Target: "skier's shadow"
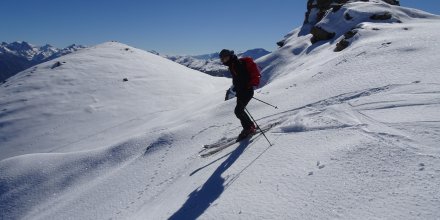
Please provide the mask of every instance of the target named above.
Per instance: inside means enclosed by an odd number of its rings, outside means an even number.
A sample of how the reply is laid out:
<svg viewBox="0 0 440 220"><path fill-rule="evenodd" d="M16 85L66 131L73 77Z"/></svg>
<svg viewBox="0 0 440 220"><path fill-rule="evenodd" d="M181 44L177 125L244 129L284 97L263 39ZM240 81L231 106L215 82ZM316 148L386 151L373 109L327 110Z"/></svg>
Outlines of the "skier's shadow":
<svg viewBox="0 0 440 220"><path fill-rule="evenodd" d="M223 193L225 188L224 184L225 180L221 175L235 162L249 145L251 141L247 140L240 143L240 144L218 168L214 172L201 188L194 190L188 197L188 198L181 208L174 213L168 220L183 220L181 219L190 220L195 219L202 215L217 198Z"/></svg>

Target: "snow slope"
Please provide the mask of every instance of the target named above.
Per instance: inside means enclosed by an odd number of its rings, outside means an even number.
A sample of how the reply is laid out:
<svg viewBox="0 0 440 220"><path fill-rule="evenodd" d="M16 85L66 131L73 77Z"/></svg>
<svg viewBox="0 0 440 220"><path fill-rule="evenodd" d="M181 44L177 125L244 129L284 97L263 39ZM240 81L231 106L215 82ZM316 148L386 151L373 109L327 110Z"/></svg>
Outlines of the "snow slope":
<svg viewBox="0 0 440 220"><path fill-rule="evenodd" d="M1 134L11 132L1 138L1 152L7 152L0 162L0 215L3 219L280 219L438 219L440 215L440 100L439 52L440 18L417 10L388 5L381 2L358 2L345 5L341 10L349 10L355 16L368 6L375 9L367 13L388 11L400 16L401 23L357 20L362 27L348 48L338 53L333 51L340 35L333 40L310 44L311 35L299 35L300 28L288 34L285 46L260 60L267 65L263 72L266 84L255 93L257 97L278 105L280 109L276 110L252 100L249 109L260 124L281 123L266 134L275 145L270 147L260 135L251 141L237 144L211 157L203 159L198 156L202 145L236 135L241 129L233 114L234 100L223 102L224 89L230 81L204 75L150 54L119 44L109 43L66 56L64 65L50 70L51 62L38 66L45 77L40 79L21 73L8 83L9 87L1 87L2 102L12 113L2 114ZM21 129L30 130L25 143L20 143ZM38 140L33 134L40 129L45 140ZM36 97L38 91L46 97L27 104ZM57 115L68 116L69 123L57 119ZM69 136L81 141L68 143ZM193 74L190 81L180 75ZM160 90L167 88L154 96L151 90ZM46 135L50 131L63 138ZM129 81L122 84L122 77L127 77ZM102 133L92 133L105 127ZM76 132L89 133L85 137ZM96 95L99 104L93 104ZM70 76L74 82L65 81ZM70 146L61 147L66 141ZM89 130L105 124L102 128ZM179 102L168 102L174 98ZM172 92L168 85L174 85Z"/></svg>
<svg viewBox="0 0 440 220"><path fill-rule="evenodd" d="M67 152L80 150L78 143L85 137L95 135L111 127L143 118L151 118L159 113L176 109L182 104L192 100L201 94L208 93L214 88L213 83L222 80L213 80L196 72L160 57L119 43L109 42L36 66L19 74L2 86L0 139L2 140L0 159L23 154L45 152ZM84 149L90 150L90 142L84 141ZM58 67L52 68L57 61L63 64ZM83 127L85 122L92 125ZM108 143L114 143L114 139ZM128 81L124 82L125 77Z"/></svg>

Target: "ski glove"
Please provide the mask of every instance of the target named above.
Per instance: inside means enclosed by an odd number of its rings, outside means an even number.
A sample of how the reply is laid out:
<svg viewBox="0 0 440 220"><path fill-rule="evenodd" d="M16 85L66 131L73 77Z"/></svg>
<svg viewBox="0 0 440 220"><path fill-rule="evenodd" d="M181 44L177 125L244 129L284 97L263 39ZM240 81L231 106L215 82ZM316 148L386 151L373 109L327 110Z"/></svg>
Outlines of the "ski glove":
<svg viewBox="0 0 440 220"><path fill-rule="evenodd" d="M236 91L234 86L232 85L226 92L225 101L226 101L235 97L236 97Z"/></svg>

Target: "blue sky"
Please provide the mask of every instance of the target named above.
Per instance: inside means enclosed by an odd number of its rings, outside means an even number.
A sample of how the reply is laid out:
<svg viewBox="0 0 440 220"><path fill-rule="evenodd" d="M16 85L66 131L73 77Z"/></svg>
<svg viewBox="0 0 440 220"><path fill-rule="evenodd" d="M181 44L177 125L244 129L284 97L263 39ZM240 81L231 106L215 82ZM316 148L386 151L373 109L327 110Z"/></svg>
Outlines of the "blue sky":
<svg viewBox="0 0 440 220"><path fill-rule="evenodd" d="M75 0L2 0L0 18L0 41L10 42L20 40L39 45L49 43L58 47L64 47L73 43L88 45L92 45L111 40L116 40L139 48L148 50L153 49L165 54L200 54L214 52L224 48L232 48L236 50L242 50L260 47L270 50L276 49L275 43L291 30L302 23L304 16L306 0L222 0L218 1L204 0ZM421 9L436 14L440 14L440 2L436 0L401 0L402 5Z"/></svg>

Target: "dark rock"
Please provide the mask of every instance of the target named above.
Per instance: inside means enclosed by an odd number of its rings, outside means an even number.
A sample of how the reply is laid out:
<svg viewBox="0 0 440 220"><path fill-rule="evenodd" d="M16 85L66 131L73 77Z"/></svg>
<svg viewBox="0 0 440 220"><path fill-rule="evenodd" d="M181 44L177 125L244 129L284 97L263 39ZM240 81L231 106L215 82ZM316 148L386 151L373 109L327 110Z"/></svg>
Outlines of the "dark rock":
<svg viewBox="0 0 440 220"><path fill-rule="evenodd" d="M332 6L332 12L336 12L340 10L342 8L343 4L335 4L333 5Z"/></svg>
<svg viewBox="0 0 440 220"><path fill-rule="evenodd" d="M123 81L123 82L127 82L128 80L128 78L124 78Z"/></svg>
<svg viewBox="0 0 440 220"><path fill-rule="evenodd" d="M348 42L345 38L343 39L339 42L338 42L334 51L337 52L339 52L347 48L350 44L349 40Z"/></svg>
<svg viewBox="0 0 440 220"><path fill-rule="evenodd" d="M349 13L345 13L344 16L345 19L348 20L352 20L353 18Z"/></svg>
<svg viewBox="0 0 440 220"><path fill-rule="evenodd" d="M375 14L371 16L370 15L370 19L375 20L388 20L392 18L392 16L389 12L385 12L380 14Z"/></svg>
<svg viewBox="0 0 440 220"><path fill-rule="evenodd" d="M353 37L357 34L358 31L355 29L353 29L344 34L345 39L349 39Z"/></svg>
<svg viewBox="0 0 440 220"><path fill-rule="evenodd" d="M285 44L285 40L282 40L276 43L280 48L284 46Z"/></svg>
<svg viewBox="0 0 440 220"><path fill-rule="evenodd" d="M52 69L56 68L62 65L61 62L58 61L54 63L51 68Z"/></svg>
<svg viewBox="0 0 440 220"><path fill-rule="evenodd" d="M326 10L330 8L330 5L334 2L331 0L317 0L317 7L322 10Z"/></svg>
<svg viewBox="0 0 440 220"><path fill-rule="evenodd" d="M385 2L392 5L396 5L400 6L400 1L398 0L382 0Z"/></svg>
<svg viewBox="0 0 440 220"><path fill-rule="evenodd" d="M328 40L332 39L335 35L335 33L331 32L329 32L320 27L314 26L311 31L312 36L313 34L312 40L311 38L312 43L316 43L316 42L324 40Z"/></svg>

